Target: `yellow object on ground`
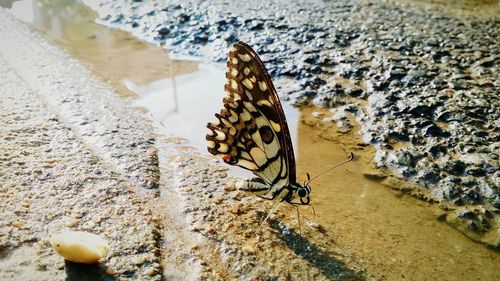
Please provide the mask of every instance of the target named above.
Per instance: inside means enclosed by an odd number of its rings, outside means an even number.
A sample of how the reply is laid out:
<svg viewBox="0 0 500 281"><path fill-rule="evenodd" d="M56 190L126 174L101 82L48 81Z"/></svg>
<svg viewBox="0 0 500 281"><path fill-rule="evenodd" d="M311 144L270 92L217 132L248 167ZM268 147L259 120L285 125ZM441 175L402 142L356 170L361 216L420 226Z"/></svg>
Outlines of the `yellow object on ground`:
<svg viewBox="0 0 500 281"><path fill-rule="evenodd" d="M96 263L107 254L110 247L106 240L97 235L90 233L78 231L66 231L61 233L53 235L49 240L55 251L67 260L78 263L88 263L86 264Z"/></svg>

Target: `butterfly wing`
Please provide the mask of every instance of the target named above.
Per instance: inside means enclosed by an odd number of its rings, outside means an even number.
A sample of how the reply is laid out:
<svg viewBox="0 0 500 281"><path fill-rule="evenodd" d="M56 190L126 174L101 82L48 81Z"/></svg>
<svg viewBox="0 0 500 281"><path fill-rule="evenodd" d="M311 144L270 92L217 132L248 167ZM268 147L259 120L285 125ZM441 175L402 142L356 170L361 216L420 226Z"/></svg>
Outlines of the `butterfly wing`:
<svg viewBox="0 0 500 281"><path fill-rule="evenodd" d="M229 53L227 64L225 91L226 95L223 100L223 108L217 116L216 122L207 125L210 131L207 135L208 150L211 154L221 157L226 163L239 166L251 171L257 176L263 180L266 185L261 185L253 190L266 199L274 199L284 188L296 182L294 153L286 120L280 101L270 77L258 55L246 43L240 42L235 44Z"/></svg>

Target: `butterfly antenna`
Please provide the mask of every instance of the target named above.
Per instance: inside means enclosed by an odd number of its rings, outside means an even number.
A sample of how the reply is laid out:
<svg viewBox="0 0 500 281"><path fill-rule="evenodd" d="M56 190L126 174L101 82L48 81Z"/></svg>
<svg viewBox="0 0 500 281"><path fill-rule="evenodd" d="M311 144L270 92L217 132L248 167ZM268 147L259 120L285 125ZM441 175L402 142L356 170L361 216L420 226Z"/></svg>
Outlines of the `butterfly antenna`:
<svg viewBox="0 0 500 281"><path fill-rule="evenodd" d="M346 160L333 166L328 168L322 172L315 176L311 178L310 178L309 174L308 177L307 184L308 184L312 181L325 173L330 171L331 170L347 163L353 160L354 159L354 155L351 151L349 158Z"/></svg>

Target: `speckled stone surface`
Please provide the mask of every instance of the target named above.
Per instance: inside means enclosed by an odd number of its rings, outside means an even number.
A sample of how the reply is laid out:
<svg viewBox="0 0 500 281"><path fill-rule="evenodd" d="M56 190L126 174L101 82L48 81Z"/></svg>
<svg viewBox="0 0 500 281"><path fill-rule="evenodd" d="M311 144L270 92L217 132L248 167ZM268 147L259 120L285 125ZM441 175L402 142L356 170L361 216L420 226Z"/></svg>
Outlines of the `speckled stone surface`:
<svg viewBox="0 0 500 281"><path fill-rule="evenodd" d="M259 228L264 214L262 200L237 190L227 176L227 169L211 159L177 150L175 144L182 143L174 138L154 137L150 122L117 96L110 88L90 74L82 65L57 48L48 44L45 40L0 8L0 38L2 42L0 49L0 208L0 280L233 280L237 279L272 280L286 276L300 278L352 280L374 279L375 273L370 273L345 249L336 247L333 235L321 233L321 226L302 229L308 240L286 225L295 225L286 212L276 212L263 228ZM110 253L97 265L82 265L66 262L48 244L49 237L65 229L78 230L99 234L111 245Z"/></svg>
<svg viewBox="0 0 500 281"><path fill-rule="evenodd" d="M427 192L433 199L457 208L455 214L465 232L476 232L476 239L485 233L497 233L486 244L498 246L500 240L498 230L500 209L499 131L500 109L499 58L500 26L498 18L499 5L463 7L454 8L437 4L415 3L400 3L393 1L255 1L238 3L223 1L100 1L91 5L100 15L99 22L126 30L147 41L163 44L175 53L207 57L215 61L223 61L231 44L239 40L249 43L261 56L271 75L277 79L292 78L294 85L281 94L299 104L313 103L319 106L332 108L332 117L325 118L325 122L336 121L347 133L355 119L361 126L361 133L365 142L375 146L377 151L374 161L377 166Z"/></svg>
<svg viewBox="0 0 500 281"><path fill-rule="evenodd" d="M0 54L0 212L0 280L110 280L123 279L158 280L162 278L158 243L160 239L158 225L148 207L146 197L136 195L136 190L144 190L152 196L147 179L157 176L146 168L156 168L152 138L144 118L138 115L129 115L129 120L120 120L117 99L110 95L111 90L94 78L77 62L33 33L23 24L0 8L0 36L2 43ZM109 242L111 249L100 265L84 266L67 262L54 252L48 242L49 237L65 229L80 230L98 234Z"/></svg>

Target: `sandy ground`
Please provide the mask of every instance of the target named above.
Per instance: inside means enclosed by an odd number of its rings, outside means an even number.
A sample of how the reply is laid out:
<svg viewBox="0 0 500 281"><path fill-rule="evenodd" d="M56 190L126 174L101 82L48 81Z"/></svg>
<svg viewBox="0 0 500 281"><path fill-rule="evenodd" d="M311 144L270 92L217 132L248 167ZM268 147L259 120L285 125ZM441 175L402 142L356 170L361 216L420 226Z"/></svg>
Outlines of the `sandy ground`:
<svg viewBox="0 0 500 281"><path fill-rule="evenodd" d="M232 280L354 280L365 279L398 280L402 278L426 280L433 277L450 280L465 274L481 280L496 280L500 273L494 269L496 255L484 249L473 248L473 243L454 243L460 233L449 233L442 239L421 239L401 227L391 232L387 225L376 227L375 233L362 223L369 215L357 218L355 213L346 215L337 202L332 210L320 208L322 202L335 202L340 194L315 190L315 199L318 213L317 218L302 210L308 217L299 228L294 207L282 206L261 229L260 223L272 204L236 190L224 167L186 146L185 140L158 136L147 119L116 97L114 91L93 76L80 64L49 44L1 10L2 23L0 29L0 96L0 180L1 211L4 215L0 221L0 280L159 280ZM46 239L53 233L67 228L100 234L111 242L112 252L100 266L84 267L65 262L50 249ZM432 219L417 220L415 227L442 236L442 226ZM415 247L415 257L429 260L418 264L395 253L404 252L407 246ZM384 215L383 208L370 201L375 214ZM322 128L320 122L305 118L302 122ZM405 213L395 206L393 212L401 212L401 216L409 217L420 212ZM438 242L439 254L425 250ZM348 216L353 223L342 224L341 216ZM302 135L316 134L318 130L302 132ZM330 219L336 221L333 225L321 223ZM337 139L339 134L319 138ZM360 232L371 237L366 242ZM383 203L394 202L383 196ZM416 204L402 200L402 205ZM448 240L451 247L441 247ZM418 245L425 240L427 245Z"/></svg>
<svg viewBox="0 0 500 281"><path fill-rule="evenodd" d="M151 189L156 183L154 140L148 130L148 125L141 116L127 112L127 119L122 119L127 107L113 97L112 91L101 82L92 77L83 67L56 48L49 45L43 40L5 12L0 10L2 21L0 28L0 138L0 192L2 217L0 221L0 280L103 280L130 277L142 280L161 280L158 246L159 241L158 226L152 214L144 204ZM64 229L83 230L99 234L108 240L113 250L100 266L83 267L68 263L54 253L47 241L49 236ZM147 195L138 197L134 191L141 190Z"/></svg>
<svg viewBox="0 0 500 281"><path fill-rule="evenodd" d="M144 117L119 100L114 92L61 50L51 45L1 9L0 41L1 132L0 191L2 196L0 227L0 280L176 280L219 280L223 279L274 280L318 280L335 279L348 280L377 279L376 274L367 272L355 256L336 246L333 238L314 222L299 229L288 227L298 225L287 215L296 211L291 207L284 207L259 228L269 204L235 189L233 180L226 180L228 170L207 157L173 147L184 142L175 138L154 138L150 125ZM48 237L64 229L81 230L99 234L111 243L111 253L97 266L82 266L66 262L49 247ZM164 154L159 157L155 145Z"/></svg>
<svg viewBox="0 0 500 281"><path fill-rule="evenodd" d="M417 198L440 204L447 212L441 219L476 241L498 249L500 241L500 201L498 153L499 85L499 43L498 5L492 1L453 1L444 6L444 1L374 1L370 0L306 1L257 1L234 4L226 1L181 1L177 0L129 1L84 1L100 14L97 22L121 29L145 41L160 44L176 53L199 56L216 61L224 61L231 45L239 40L245 41L259 53L275 82L294 79L292 88L279 91L282 97L303 106L312 104L332 109L332 113L324 116L324 122L335 122L347 132L359 123L364 143L377 148L373 162L390 177L384 184L392 188L415 194Z"/></svg>

